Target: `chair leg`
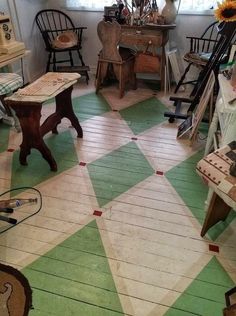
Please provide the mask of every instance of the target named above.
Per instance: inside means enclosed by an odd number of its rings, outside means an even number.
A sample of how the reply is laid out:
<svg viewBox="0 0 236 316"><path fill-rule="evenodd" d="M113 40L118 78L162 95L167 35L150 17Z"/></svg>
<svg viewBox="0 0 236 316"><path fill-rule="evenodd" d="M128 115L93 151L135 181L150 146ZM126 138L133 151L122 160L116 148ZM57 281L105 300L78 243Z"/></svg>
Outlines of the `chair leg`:
<svg viewBox="0 0 236 316"><path fill-rule="evenodd" d="M85 64L83 60L82 56L79 49L77 49L78 55L81 62L81 65L84 66L85 66Z"/></svg>
<svg viewBox="0 0 236 316"><path fill-rule="evenodd" d="M4 99L6 96L6 94L2 95L0 95L0 100L2 104L4 109L3 109L6 113L8 116L12 116L12 114L11 110L4 101Z"/></svg>
<svg viewBox="0 0 236 316"><path fill-rule="evenodd" d="M54 51L53 56L53 70L55 73L56 69L56 54Z"/></svg>
<svg viewBox="0 0 236 316"><path fill-rule="evenodd" d="M12 117L14 121L14 126L17 132L20 132L21 131L21 127L17 116L16 117L15 111L8 106L4 100L4 98L7 96L5 95L0 95L0 100L3 106L3 109L0 104L0 111L2 108L3 113L7 115L8 117Z"/></svg>
<svg viewBox="0 0 236 316"><path fill-rule="evenodd" d="M52 53L50 52L48 55L48 59L46 69L46 73L49 72L50 67L51 57Z"/></svg>
<svg viewBox="0 0 236 316"><path fill-rule="evenodd" d="M88 85L89 77L88 72L86 71L85 70L86 82Z"/></svg>
<svg viewBox="0 0 236 316"><path fill-rule="evenodd" d="M133 72L131 75L131 77L132 89L135 90L137 89L137 86L136 73Z"/></svg>
<svg viewBox="0 0 236 316"><path fill-rule="evenodd" d="M71 66L74 66L74 64L72 56L72 52L70 51L69 50L69 54L70 62Z"/></svg>
<svg viewBox="0 0 236 316"><path fill-rule="evenodd" d="M192 64L193 63L189 63L185 70L183 75L181 77L174 91L174 93L177 93L180 87L180 86L184 84L184 80Z"/></svg>
<svg viewBox="0 0 236 316"><path fill-rule="evenodd" d="M85 66L85 64L83 60L83 58L81 54L79 49L77 49L78 55L82 66ZM88 85L89 77L88 73L86 70L86 81Z"/></svg>
<svg viewBox="0 0 236 316"><path fill-rule="evenodd" d="M98 60L98 62L96 74L96 79L95 83L96 87L96 94L98 93L101 83L101 64Z"/></svg>
<svg viewBox="0 0 236 316"><path fill-rule="evenodd" d="M124 95L124 85L123 70L121 65L119 68L119 83L120 97L121 99Z"/></svg>
<svg viewBox="0 0 236 316"><path fill-rule="evenodd" d="M231 207L224 202L214 191L209 205L204 223L201 232L201 234L202 238L207 232L210 228L220 221L224 221L227 217L230 211L231 211Z"/></svg>

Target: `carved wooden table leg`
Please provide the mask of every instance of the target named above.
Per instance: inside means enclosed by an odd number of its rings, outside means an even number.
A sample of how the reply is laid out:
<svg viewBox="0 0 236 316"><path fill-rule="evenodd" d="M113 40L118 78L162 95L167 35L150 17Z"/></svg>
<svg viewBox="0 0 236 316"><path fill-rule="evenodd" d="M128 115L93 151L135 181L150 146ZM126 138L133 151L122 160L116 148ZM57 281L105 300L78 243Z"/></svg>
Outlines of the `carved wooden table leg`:
<svg viewBox="0 0 236 316"><path fill-rule="evenodd" d="M220 221L224 221L227 217L230 211L231 211L231 207L228 205L214 192L211 199L207 212L206 216L201 232L201 236L203 237L207 232L210 228Z"/></svg>
<svg viewBox="0 0 236 316"><path fill-rule="evenodd" d="M41 134L40 127L40 123L42 103L24 102L17 102L11 101L10 106L15 110L16 114L19 119L22 130L22 137L23 137L22 141L19 159L22 165L27 165L27 156L31 153L31 148L35 148L39 150L44 158L49 164L52 171L57 171L57 166L56 162L51 153L51 152L44 142Z"/></svg>
<svg viewBox="0 0 236 316"><path fill-rule="evenodd" d="M165 46L167 43L169 39L169 34L167 30L165 30L162 32L162 36L161 53L161 62L160 73L160 77L161 83L160 81L161 86L161 90L164 91L166 78L165 70L167 61L166 59L166 55Z"/></svg>
<svg viewBox="0 0 236 316"><path fill-rule="evenodd" d="M56 96L56 111L45 120L41 127L41 135L43 136L46 134L50 131L51 131L56 134L58 133L57 130L57 126L61 121L64 117L69 119L73 127L76 129L77 133L77 137L83 138L83 132L78 119L75 114L73 110L71 96L73 86L71 86Z"/></svg>

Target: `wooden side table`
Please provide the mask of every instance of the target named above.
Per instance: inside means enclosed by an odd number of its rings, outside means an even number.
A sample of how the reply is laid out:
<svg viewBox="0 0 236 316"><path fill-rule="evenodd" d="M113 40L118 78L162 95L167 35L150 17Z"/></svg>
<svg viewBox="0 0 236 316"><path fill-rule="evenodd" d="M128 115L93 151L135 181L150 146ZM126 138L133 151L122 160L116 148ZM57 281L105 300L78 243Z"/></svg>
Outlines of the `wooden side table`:
<svg viewBox="0 0 236 316"><path fill-rule="evenodd" d="M58 134L57 127L58 125L64 117L69 119L73 127L76 129L78 137L83 137L83 132L78 119L73 110L71 96L74 84L80 76L79 74L71 73L72 74L64 73L66 74L60 73L57 78L65 78L64 82L61 81L60 87L52 95L43 95L45 89L46 94L47 86L43 84L45 80L50 84L53 79L49 79L53 76L49 73L40 78L35 82L23 89L18 90L15 94L5 99L5 101L15 112L20 122L23 138L20 147L20 153L19 160L22 165L27 165L27 157L30 153L32 148L39 150L43 157L49 164L52 171L57 171L57 164L51 152L43 140L44 135L51 131L55 134ZM42 104L54 96L56 100L56 111L46 119L41 126L40 123ZM31 95L26 93L28 93L27 91L33 91ZM37 83L39 88L37 93ZM52 73L56 76L58 73Z"/></svg>
<svg viewBox="0 0 236 316"><path fill-rule="evenodd" d="M169 31L174 29L176 26L175 24L169 25L160 25L149 23L147 25L139 26L121 25L121 36L119 44L132 47L146 47L150 40L154 46L161 49L161 59L160 76L161 90L164 90L165 84L165 74L166 58L165 47L169 39Z"/></svg>

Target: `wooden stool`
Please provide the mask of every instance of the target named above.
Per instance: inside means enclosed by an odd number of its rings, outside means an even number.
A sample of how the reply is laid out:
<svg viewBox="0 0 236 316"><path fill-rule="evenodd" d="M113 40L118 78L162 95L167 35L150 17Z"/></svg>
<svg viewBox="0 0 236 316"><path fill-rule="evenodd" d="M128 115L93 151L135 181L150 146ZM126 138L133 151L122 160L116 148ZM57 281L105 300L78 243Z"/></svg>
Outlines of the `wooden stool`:
<svg viewBox="0 0 236 316"><path fill-rule="evenodd" d="M52 133L57 134L57 126L64 117L69 119L72 125L76 130L79 137L83 138L83 132L78 120L73 110L71 96L73 85L81 75L75 73L71 74L55 73L47 73L35 82L25 88L20 90L11 96L5 99L6 104L10 107L14 109L21 125L23 137L22 143L20 146L20 153L19 160L22 165L27 165L26 157L30 154L31 148L35 148L39 150L44 158L49 164L52 171L57 171L57 164L50 151L43 140L43 136L52 130ZM44 102L54 96L56 100L56 111L48 117L40 127L40 122L42 105ZM52 94L46 95L51 82L52 88L56 89ZM58 77L58 81L59 89L54 85Z"/></svg>

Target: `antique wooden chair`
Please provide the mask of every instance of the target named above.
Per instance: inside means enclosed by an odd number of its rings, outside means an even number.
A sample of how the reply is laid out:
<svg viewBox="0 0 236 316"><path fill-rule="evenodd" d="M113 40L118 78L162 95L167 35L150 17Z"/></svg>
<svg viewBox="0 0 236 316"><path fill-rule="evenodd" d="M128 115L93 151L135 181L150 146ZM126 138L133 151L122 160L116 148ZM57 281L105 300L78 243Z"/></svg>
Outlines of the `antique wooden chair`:
<svg viewBox="0 0 236 316"><path fill-rule="evenodd" d="M190 115L191 115L195 108L198 104L212 70L213 70L217 79L218 72L220 63L228 50L235 41L236 27L236 22L234 21L232 22L222 22L218 27L219 39L213 50L211 55L205 66L202 70L199 75L196 83L189 97L171 96L169 100L174 101L175 112L165 112L164 115L165 117L169 117L169 121L170 123L174 122L175 118L186 119ZM190 105L189 106L186 114L181 113L182 103L186 103Z"/></svg>
<svg viewBox="0 0 236 316"><path fill-rule="evenodd" d="M185 81L186 76L190 70L191 66L195 66L201 70L205 66L211 55L218 41L220 36L217 27L219 23L216 21L209 25L200 37L190 36L186 37L189 41L190 46L189 51L185 54L183 58L188 64L175 89L175 94L179 90L180 86L187 84L192 84L196 83L196 80Z"/></svg>
<svg viewBox="0 0 236 316"><path fill-rule="evenodd" d="M131 82L134 89L136 89L136 76L134 70L135 52L127 48L119 47L119 43L121 35L121 26L116 21L112 22L100 21L97 27L97 33L100 40L102 44L102 49L99 54L97 69L96 80L96 94L99 90L107 77L109 72L112 72L117 80L119 81L119 95L121 99L124 95L125 85L130 82Z"/></svg>
<svg viewBox="0 0 236 316"><path fill-rule="evenodd" d="M46 68L46 72L48 72L51 64L54 72L57 70L57 64L62 63L69 62L71 66L74 66L74 62L72 53L73 51L77 52L80 62L82 66L86 67L82 56L80 51L82 48L82 40L83 30L88 28L86 27L75 27L70 17L63 12L58 10L52 9L48 9L46 10L42 10L38 12L35 18L36 23L42 35L45 44L45 48L48 53L48 59ZM72 31L77 37L76 42L72 46L64 48L55 47L55 42L61 34L67 32L70 36ZM56 56L60 53L69 53L69 59L64 59L58 60ZM85 73L87 82L89 78L88 73L85 68Z"/></svg>

